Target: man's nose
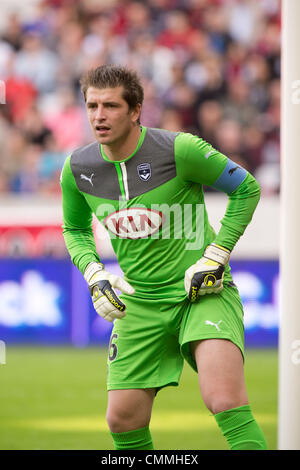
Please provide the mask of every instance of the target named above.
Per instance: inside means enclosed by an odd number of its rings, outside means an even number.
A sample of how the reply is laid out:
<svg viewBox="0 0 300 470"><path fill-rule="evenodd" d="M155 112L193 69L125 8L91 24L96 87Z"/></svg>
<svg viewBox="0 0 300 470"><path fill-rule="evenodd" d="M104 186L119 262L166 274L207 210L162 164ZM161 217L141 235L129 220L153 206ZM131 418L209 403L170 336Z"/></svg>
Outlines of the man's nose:
<svg viewBox="0 0 300 470"><path fill-rule="evenodd" d="M104 107L100 105L97 108L97 110L95 116L97 120L104 120L106 118L105 111Z"/></svg>

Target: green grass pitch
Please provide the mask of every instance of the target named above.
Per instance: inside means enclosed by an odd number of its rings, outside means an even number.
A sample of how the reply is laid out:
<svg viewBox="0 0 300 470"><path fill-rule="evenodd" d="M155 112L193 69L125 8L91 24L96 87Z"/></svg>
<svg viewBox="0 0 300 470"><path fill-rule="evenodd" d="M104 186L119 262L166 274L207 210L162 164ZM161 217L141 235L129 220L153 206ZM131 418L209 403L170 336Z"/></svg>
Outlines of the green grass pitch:
<svg viewBox="0 0 300 470"><path fill-rule="evenodd" d="M0 365L0 450L83 450L87 449L102 450L112 450L112 443L105 419L105 414L107 398L105 385L106 375L106 351L101 348L91 348L81 349L57 347L13 347L8 345L6 352L6 365ZM220 450L229 448L219 430L212 415L206 410L199 392L196 374L186 365L184 369L179 387L169 387L159 392L154 403L151 428L155 449L190 450ZM249 399L253 412L265 434L268 442L269 449L276 449L277 435L277 390L278 350L256 350L248 349L246 353L245 372Z"/></svg>

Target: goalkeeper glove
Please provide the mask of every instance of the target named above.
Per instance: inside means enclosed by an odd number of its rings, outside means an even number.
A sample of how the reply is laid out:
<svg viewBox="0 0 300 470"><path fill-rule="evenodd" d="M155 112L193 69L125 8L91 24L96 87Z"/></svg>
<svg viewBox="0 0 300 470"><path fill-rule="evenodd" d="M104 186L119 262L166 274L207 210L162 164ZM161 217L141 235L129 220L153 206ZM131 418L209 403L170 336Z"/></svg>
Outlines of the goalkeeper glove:
<svg viewBox="0 0 300 470"><path fill-rule="evenodd" d="M225 266L229 262L230 252L228 249L212 243L206 247L203 257L199 261L186 270L184 283L187 294L190 301L193 302L197 301L198 296L213 293L217 293L221 291L223 287L223 282Z"/></svg>
<svg viewBox="0 0 300 470"><path fill-rule="evenodd" d="M105 319L110 322L117 318L122 318L126 315L125 311L126 307L124 303L118 298L113 288L116 288L129 295L135 292L133 287L128 284L125 280L118 276L110 273L106 271L103 264L96 262L91 262L86 268L84 272L84 277L88 284L94 307L97 313Z"/></svg>

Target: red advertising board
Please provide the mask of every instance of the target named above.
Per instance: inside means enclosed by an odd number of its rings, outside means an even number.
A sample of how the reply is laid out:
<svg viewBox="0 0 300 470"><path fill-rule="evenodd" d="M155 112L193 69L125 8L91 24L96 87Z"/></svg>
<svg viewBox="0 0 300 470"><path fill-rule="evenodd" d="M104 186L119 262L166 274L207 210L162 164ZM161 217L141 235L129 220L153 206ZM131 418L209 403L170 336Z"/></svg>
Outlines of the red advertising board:
<svg viewBox="0 0 300 470"><path fill-rule="evenodd" d="M60 225L24 226L13 225L15 226L0 226L0 257L34 257L46 257L50 256L59 258L66 257L67 253L62 233L62 229Z"/></svg>

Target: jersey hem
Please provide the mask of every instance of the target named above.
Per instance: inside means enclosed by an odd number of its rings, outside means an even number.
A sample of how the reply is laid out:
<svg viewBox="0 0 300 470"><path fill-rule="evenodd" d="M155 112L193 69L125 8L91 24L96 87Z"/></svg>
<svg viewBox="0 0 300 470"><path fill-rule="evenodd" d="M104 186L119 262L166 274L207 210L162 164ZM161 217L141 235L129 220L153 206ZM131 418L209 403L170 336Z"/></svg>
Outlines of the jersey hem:
<svg viewBox="0 0 300 470"><path fill-rule="evenodd" d="M121 389L119 390L132 389L141 389L156 388L157 390L158 391L168 386L178 386L179 384L179 380L173 380L171 381L166 383L156 382L155 383L149 382L145 383L143 382L123 383L111 384L107 384L107 389L108 391L112 390L116 390Z"/></svg>

